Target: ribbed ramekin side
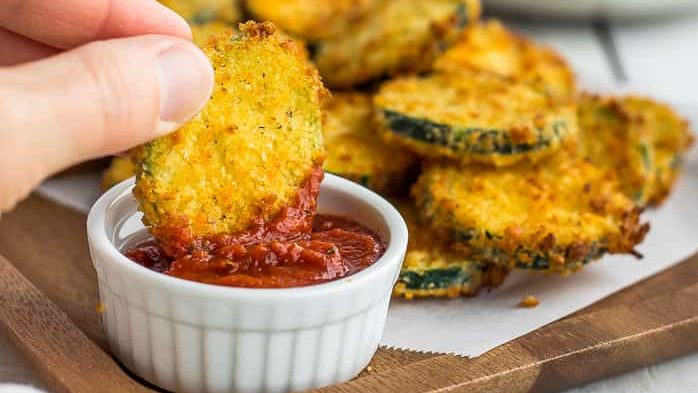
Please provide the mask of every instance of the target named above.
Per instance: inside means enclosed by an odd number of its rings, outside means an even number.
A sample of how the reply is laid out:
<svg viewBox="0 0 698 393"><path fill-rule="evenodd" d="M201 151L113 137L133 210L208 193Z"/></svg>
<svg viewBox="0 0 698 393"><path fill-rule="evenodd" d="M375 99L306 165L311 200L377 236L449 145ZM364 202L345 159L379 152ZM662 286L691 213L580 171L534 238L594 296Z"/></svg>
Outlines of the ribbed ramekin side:
<svg viewBox="0 0 698 393"><path fill-rule="evenodd" d="M110 344L114 353L127 368L146 380L169 390L196 393L253 392L284 392L290 390L300 390L329 385L352 378L366 366L375 350L386 318L389 293L364 311L340 320L309 328L260 330L224 329L207 326L207 317L200 313L200 324L178 322L174 316L181 313L197 314L195 303L178 303L176 298L170 298L165 307L161 301L153 302L148 300L153 294L120 276L118 272L100 269L100 294L105 307L103 318ZM163 307L170 311L164 315Z"/></svg>
<svg viewBox="0 0 698 393"><path fill-rule="evenodd" d="M223 312L221 307L204 307L205 299L187 299L183 293L150 287L128 275L125 271L113 266L97 262L101 301L104 305L103 320L112 351L124 365L145 380L169 390L207 393L303 390L337 383L354 377L367 365L376 349L385 322L390 295L389 290L376 286L372 295L376 300L368 308L338 320L334 318L338 308L351 308L350 296L342 296L322 310L326 315L326 323L305 328L283 328L286 313L271 313L268 329L222 329L210 313L229 318L246 318L247 312L242 314Z"/></svg>

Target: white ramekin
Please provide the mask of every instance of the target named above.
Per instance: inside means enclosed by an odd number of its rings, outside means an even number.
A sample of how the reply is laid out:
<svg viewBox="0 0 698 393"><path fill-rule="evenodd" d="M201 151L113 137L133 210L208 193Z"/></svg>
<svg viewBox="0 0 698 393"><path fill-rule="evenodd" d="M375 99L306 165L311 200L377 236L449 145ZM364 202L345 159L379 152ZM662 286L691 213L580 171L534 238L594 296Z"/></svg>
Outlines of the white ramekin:
<svg viewBox="0 0 698 393"><path fill-rule="evenodd" d="M319 204L319 212L347 217L375 231L387 242L386 252L374 265L352 276L325 284L287 289L252 289L217 286L183 280L152 271L126 258L120 251L144 231L132 192L133 179L121 183L104 194L91 209L86 224L92 260L98 275L100 296L104 309L102 317L110 346L115 356L130 370L151 383L176 392L279 392L320 387L348 380L358 374L368 363L375 351L385 323L392 287L397 277L407 244L407 228L399 213L380 196L350 181L328 174L322 183Z"/></svg>

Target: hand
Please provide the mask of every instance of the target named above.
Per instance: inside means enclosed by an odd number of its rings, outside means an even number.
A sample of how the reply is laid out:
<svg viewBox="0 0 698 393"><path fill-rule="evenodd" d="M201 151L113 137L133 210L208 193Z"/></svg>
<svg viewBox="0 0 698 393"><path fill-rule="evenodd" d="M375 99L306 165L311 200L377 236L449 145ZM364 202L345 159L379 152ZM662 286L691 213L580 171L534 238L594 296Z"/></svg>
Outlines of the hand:
<svg viewBox="0 0 698 393"><path fill-rule="evenodd" d="M191 31L183 19L154 0L0 0L0 212L9 210L47 176L81 161L121 151L174 130L198 112L210 95L213 83L213 72L205 56L191 41Z"/></svg>

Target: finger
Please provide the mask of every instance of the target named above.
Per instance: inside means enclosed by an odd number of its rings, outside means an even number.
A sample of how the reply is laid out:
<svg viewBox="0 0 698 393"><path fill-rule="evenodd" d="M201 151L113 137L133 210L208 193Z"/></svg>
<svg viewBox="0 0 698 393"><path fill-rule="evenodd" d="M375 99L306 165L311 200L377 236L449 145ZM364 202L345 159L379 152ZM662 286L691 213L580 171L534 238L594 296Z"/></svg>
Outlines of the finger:
<svg viewBox="0 0 698 393"><path fill-rule="evenodd" d="M77 162L103 155L116 153L171 131L197 113L210 96L213 84L213 74L211 66L204 54L189 41L167 36L142 36L97 42L33 63L0 70L0 141L0 211L9 207L45 177Z"/></svg>
<svg viewBox="0 0 698 393"><path fill-rule="evenodd" d="M185 21L178 15L154 0L65 0L57 1L35 0L0 0L0 26L8 30L53 47L64 49L72 48L96 40L150 34L157 34L178 36L187 39L191 39L191 32Z"/></svg>
<svg viewBox="0 0 698 393"><path fill-rule="evenodd" d="M37 42L4 29L0 28L0 66L14 65L47 57L57 53L56 49Z"/></svg>

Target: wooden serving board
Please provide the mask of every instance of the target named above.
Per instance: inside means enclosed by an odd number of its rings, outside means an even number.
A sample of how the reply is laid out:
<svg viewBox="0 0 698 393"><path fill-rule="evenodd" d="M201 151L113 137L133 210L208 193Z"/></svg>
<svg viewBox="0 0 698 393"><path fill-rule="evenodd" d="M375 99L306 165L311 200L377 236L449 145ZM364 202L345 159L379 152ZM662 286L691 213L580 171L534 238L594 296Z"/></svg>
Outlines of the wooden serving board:
<svg viewBox="0 0 698 393"><path fill-rule="evenodd" d="M426 354L380 347L369 368L351 382L318 390L322 392L436 392L447 391L490 392L553 392L648 365L698 350L698 255L672 268L639 283L574 314L510 342L474 359L438 354ZM32 196L0 220L0 332L9 338L34 367L47 386L58 392L150 392L158 390L142 384L122 370L109 354L104 332L96 307L98 300L96 276L89 259L85 230L85 216L37 196Z"/></svg>

